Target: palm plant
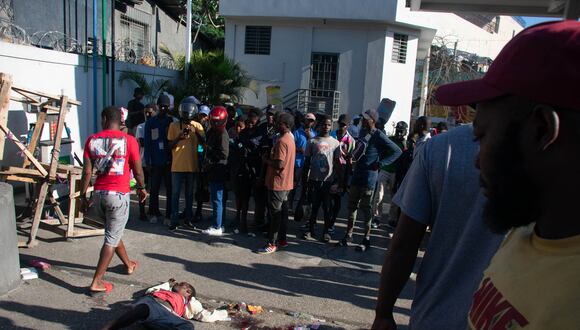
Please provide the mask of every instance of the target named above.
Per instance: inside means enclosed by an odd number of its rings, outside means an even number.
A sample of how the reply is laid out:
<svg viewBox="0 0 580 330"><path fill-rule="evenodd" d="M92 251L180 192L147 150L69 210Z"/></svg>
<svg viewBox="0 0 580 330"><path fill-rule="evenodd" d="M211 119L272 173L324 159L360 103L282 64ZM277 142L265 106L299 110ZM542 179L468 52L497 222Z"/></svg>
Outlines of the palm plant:
<svg viewBox="0 0 580 330"><path fill-rule="evenodd" d="M170 81L166 79L159 79L148 82L144 75L137 72L131 71L125 71L120 75L119 80L120 84L127 80L132 81L139 87L143 90L144 95L144 99L146 103L154 103L160 94L170 86Z"/></svg>
<svg viewBox="0 0 580 330"><path fill-rule="evenodd" d="M174 92L177 100L179 96L194 95L207 104L220 104L226 101L240 102L243 98L243 90L248 89L253 90L251 80L239 64L230 59L221 51L209 51L197 50L193 52L188 73L187 81Z"/></svg>

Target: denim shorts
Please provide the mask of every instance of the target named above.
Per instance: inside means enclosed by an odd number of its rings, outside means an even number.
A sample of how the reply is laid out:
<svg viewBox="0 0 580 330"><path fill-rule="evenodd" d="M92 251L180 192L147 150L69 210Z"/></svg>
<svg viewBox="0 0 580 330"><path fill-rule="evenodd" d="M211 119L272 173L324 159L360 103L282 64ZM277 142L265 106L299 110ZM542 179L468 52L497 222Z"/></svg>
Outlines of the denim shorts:
<svg viewBox="0 0 580 330"><path fill-rule="evenodd" d="M130 194L107 191L95 191L95 199L94 204L99 216L104 219L105 229L105 245L113 247L117 247L120 242L129 217L130 201Z"/></svg>

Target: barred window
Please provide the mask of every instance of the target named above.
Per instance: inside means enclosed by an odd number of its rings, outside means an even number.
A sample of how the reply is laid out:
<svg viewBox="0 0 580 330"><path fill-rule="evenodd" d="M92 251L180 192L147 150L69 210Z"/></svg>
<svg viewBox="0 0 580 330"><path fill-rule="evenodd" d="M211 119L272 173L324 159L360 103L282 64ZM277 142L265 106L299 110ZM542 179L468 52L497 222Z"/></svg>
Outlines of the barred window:
<svg viewBox="0 0 580 330"><path fill-rule="evenodd" d="M392 57L392 62L397 63L402 63L402 64L406 63L406 59L408 43L408 35L401 34L395 33L394 36L393 48Z"/></svg>
<svg viewBox="0 0 580 330"><path fill-rule="evenodd" d="M245 39L245 54L266 55L270 55L271 41L271 26L246 26Z"/></svg>
<svg viewBox="0 0 580 330"><path fill-rule="evenodd" d="M121 31L121 38L123 42L125 47L128 47L134 51L137 58L141 58L144 54L144 53L149 51L149 25L145 23L136 20L125 15L121 15L120 21Z"/></svg>

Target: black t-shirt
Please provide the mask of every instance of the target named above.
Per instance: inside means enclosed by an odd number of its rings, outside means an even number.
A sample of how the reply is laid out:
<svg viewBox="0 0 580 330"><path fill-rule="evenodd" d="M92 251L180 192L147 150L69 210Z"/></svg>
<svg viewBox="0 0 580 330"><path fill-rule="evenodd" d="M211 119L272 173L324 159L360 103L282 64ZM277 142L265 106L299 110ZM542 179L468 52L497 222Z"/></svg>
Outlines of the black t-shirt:
<svg viewBox="0 0 580 330"><path fill-rule="evenodd" d="M138 100L134 99L129 101L127 106L128 114L128 119L125 125L130 128L134 128L145 121L144 110L145 106Z"/></svg>

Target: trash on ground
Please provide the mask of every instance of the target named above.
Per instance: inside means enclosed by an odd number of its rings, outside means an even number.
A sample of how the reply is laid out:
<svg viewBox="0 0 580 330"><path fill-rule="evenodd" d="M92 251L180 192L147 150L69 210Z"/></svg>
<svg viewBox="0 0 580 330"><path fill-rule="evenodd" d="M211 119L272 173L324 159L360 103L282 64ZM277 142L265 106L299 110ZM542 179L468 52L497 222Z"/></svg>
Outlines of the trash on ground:
<svg viewBox="0 0 580 330"><path fill-rule="evenodd" d="M32 260L31 259L28 263L29 266L45 271L49 270L51 267L51 265L49 263L36 259Z"/></svg>
<svg viewBox="0 0 580 330"><path fill-rule="evenodd" d="M323 319L319 319L315 317L312 315L300 312L287 312L286 314L293 317L308 320L310 320L321 323L324 323L327 322Z"/></svg>
<svg viewBox="0 0 580 330"><path fill-rule="evenodd" d="M263 310L262 306L254 305L247 305L247 310L250 314L255 315L263 312Z"/></svg>
<svg viewBox="0 0 580 330"><path fill-rule="evenodd" d="M36 268L32 267L27 267L29 268L21 268L20 271L22 279L25 280L37 279L39 277L38 275L38 271Z"/></svg>

